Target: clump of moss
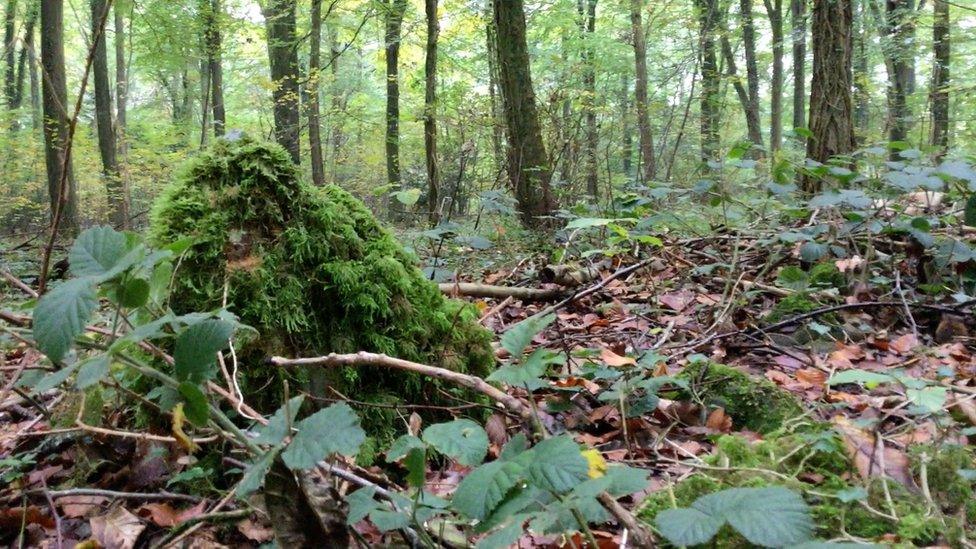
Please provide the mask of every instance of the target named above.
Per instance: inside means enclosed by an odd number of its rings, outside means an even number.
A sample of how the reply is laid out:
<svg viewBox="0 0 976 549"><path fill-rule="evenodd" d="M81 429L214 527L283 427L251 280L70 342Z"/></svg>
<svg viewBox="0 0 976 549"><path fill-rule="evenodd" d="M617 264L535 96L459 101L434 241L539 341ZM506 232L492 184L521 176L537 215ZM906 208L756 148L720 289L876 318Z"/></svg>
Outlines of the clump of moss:
<svg viewBox="0 0 976 549"><path fill-rule="evenodd" d="M800 292L790 295L777 302L767 317L770 322L777 322L786 318L816 310L819 306L815 301L811 300L807 294L803 292Z"/></svg>
<svg viewBox="0 0 976 549"><path fill-rule="evenodd" d="M680 377L689 381L693 389L704 402L711 406L722 406L732 419L734 426L762 433L771 432L781 427L784 421L802 414L802 409L796 398L767 380L755 378L748 374L727 366L700 360L689 365L681 372Z"/></svg>
<svg viewBox="0 0 976 549"><path fill-rule="evenodd" d="M220 140L185 167L178 178L163 191L151 214L150 240L158 246L192 236L194 243L182 260L174 280L171 307L179 313L220 309L226 293L226 305L261 334L245 351L242 360L246 376L261 383L251 387L262 387L269 376L259 359L271 354L316 355L331 352L371 351L461 371L484 375L493 363L489 333L477 324L475 308L444 298L419 270L417 263L359 200L334 185L317 188L301 180L287 153L279 146L244 137L234 140ZM432 398L433 385L413 376L377 369L357 371L346 369L343 380L329 379L358 397L391 389L402 398Z"/></svg>
<svg viewBox="0 0 976 549"><path fill-rule="evenodd" d="M814 265L809 272L809 279L812 286L836 288L841 288L845 286L846 280L844 275L833 262L824 262Z"/></svg>

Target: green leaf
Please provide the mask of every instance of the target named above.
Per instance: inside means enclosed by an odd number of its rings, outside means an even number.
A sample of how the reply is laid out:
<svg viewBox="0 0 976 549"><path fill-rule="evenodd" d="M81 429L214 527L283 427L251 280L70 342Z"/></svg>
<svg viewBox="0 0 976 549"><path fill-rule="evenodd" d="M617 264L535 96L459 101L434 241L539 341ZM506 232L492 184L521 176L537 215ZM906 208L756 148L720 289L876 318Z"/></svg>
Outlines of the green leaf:
<svg viewBox="0 0 976 549"><path fill-rule="evenodd" d="M861 369L852 369L839 372L832 375L828 381L828 385L837 385L849 383L864 384L868 386L876 386L882 383L887 383L897 381L892 375L874 372Z"/></svg>
<svg viewBox="0 0 976 549"><path fill-rule="evenodd" d="M118 305L128 308L139 308L147 302L150 292L150 286L148 282L140 278L125 277L124 282L117 287L115 293L115 300Z"/></svg>
<svg viewBox="0 0 976 549"><path fill-rule="evenodd" d="M174 371L177 379L202 383L213 377L217 371L216 354L228 346L228 341L233 331L233 325L226 321L215 319L207 319L187 327L176 339L174 351Z"/></svg>
<svg viewBox="0 0 976 549"><path fill-rule="evenodd" d="M474 549L504 549L515 545L521 536L523 531L520 522L514 522L483 538L477 542Z"/></svg>
<svg viewBox="0 0 976 549"><path fill-rule="evenodd" d="M867 498L869 494L865 488L858 486L837 491L835 495L842 503L849 503L854 501L863 500Z"/></svg>
<svg viewBox="0 0 976 549"><path fill-rule="evenodd" d="M717 517L724 517L733 528L754 544L769 547L780 547L804 542L812 538L813 524L808 506L799 494L783 487L772 487L768 488L734 488L700 497L691 507Z"/></svg>
<svg viewBox="0 0 976 549"><path fill-rule="evenodd" d="M417 203L421 195L421 189L416 188L406 190L393 193L393 195L398 201L407 206L411 206Z"/></svg>
<svg viewBox="0 0 976 549"><path fill-rule="evenodd" d="M98 383L107 375L110 369L111 359L108 354L100 354L82 362L75 382L77 388L81 390L85 389Z"/></svg>
<svg viewBox="0 0 976 549"><path fill-rule="evenodd" d="M40 394L52 389L62 384L79 367L80 363L76 363L48 374L41 378L33 388L32 394Z"/></svg>
<svg viewBox="0 0 976 549"><path fill-rule="evenodd" d="M799 252L800 257L803 261L810 262L815 262L826 256L829 250L827 245L812 241L808 241L803 243L800 247Z"/></svg>
<svg viewBox="0 0 976 549"><path fill-rule="evenodd" d="M416 448L424 448L425 444L417 437L413 435L407 434L401 436L394 442L386 453L388 462L393 462L404 457L412 450Z"/></svg>
<svg viewBox="0 0 976 549"><path fill-rule="evenodd" d="M475 469L462 480L455 492L452 502L454 508L465 515L480 520L486 518L505 497L508 492L519 483L524 469L514 462L495 461L483 465Z"/></svg>
<svg viewBox="0 0 976 549"><path fill-rule="evenodd" d="M382 532L385 532L398 529L402 529L408 527L410 518L408 514L400 512L396 512L382 509L375 509L369 513L370 521Z"/></svg>
<svg viewBox="0 0 976 549"><path fill-rule="evenodd" d="M533 316L513 326L506 331L501 339L502 346L514 357L520 356L524 350L531 342L533 338L555 320L555 314L549 314L544 316Z"/></svg>
<svg viewBox="0 0 976 549"><path fill-rule="evenodd" d="M358 416L346 403L337 403L315 413L297 424L298 432L282 454L283 461L290 469L309 469L331 454L355 455L365 439L365 433L360 426Z"/></svg>
<svg viewBox="0 0 976 549"><path fill-rule="evenodd" d="M924 409L930 413L936 413L943 410L947 399L947 389L944 387L930 386L920 389L906 389L906 395L909 401Z"/></svg>
<svg viewBox="0 0 976 549"><path fill-rule="evenodd" d="M435 448L440 453L457 460L460 464L472 466L480 464L484 459L489 443L488 436L482 427L473 421L466 419L459 419L451 422L432 425L424 430L422 434L423 441Z"/></svg>
<svg viewBox="0 0 976 549"><path fill-rule="evenodd" d="M580 229L601 226L605 226L616 221L615 219L603 218L580 218L570 221L564 228L569 230Z"/></svg>
<svg viewBox="0 0 976 549"><path fill-rule="evenodd" d="M722 518L712 516L692 508L680 508L678 509L668 509L658 513L655 519L655 523L661 534L673 544L679 546L688 546L704 544L714 537L725 522Z"/></svg>
<svg viewBox="0 0 976 549"><path fill-rule="evenodd" d="M531 450L528 465L528 476L533 483L542 488L558 493L568 492L578 484L588 479L589 466L587 461L582 455L578 444L567 435L562 435L542 441Z"/></svg>
<svg viewBox="0 0 976 549"><path fill-rule="evenodd" d="M529 386L530 390L537 389L541 383L540 378L545 375L549 365L559 361L559 356L547 349L537 349L526 359L518 364L509 364L497 369L485 379L489 381L503 383L517 387Z"/></svg>
<svg viewBox="0 0 976 549"><path fill-rule="evenodd" d="M243 476L236 489L236 494L238 498L243 499L248 495L261 488L264 482L265 477L272 463L282 448L275 447L264 454L250 465L246 469Z"/></svg>
<svg viewBox="0 0 976 549"><path fill-rule="evenodd" d="M374 497L376 490L376 486L366 486L351 493L345 499L348 505L347 524L353 525L364 519L371 511L379 508L379 504L375 501Z"/></svg>
<svg viewBox="0 0 976 549"><path fill-rule="evenodd" d="M782 287L799 291L805 289L809 283L809 278L806 272L796 266L789 266L782 269L778 275L776 281L777 285Z"/></svg>
<svg viewBox="0 0 976 549"><path fill-rule="evenodd" d="M611 485L606 489L613 497L620 497L638 492L647 488L648 482L649 471L644 469L635 468L627 466L609 466L603 478L609 479Z"/></svg>
<svg viewBox="0 0 976 549"><path fill-rule="evenodd" d="M79 235L70 250L68 257L71 271L78 277L94 276L98 277L103 276L112 271L125 255L129 251L125 234L117 231L107 226L98 226L86 230Z"/></svg>
<svg viewBox="0 0 976 549"><path fill-rule="evenodd" d="M253 440L257 444L265 444L276 445L282 442L288 434L288 429L290 425L294 425L298 412L304 400L304 395L300 395L290 399L287 404L279 408L272 417L267 425L257 428L258 436Z"/></svg>
<svg viewBox="0 0 976 549"><path fill-rule="evenodd" d="M202 426L206 425L208 418L208 405L206 397L198 385L192 382L185 381L178 386L178 390L185 403L184 412L187 419L193 424L197 426Z"/></svg>
<svg viewBox="0 0 976 549"><path fill-rule="evenodd" d="M60 362L67 352L76 336L82 333L98 303L93 280L88 278L70 280L53 289L39 300L34 311L33 334L39 349L53 362Z"/></svg>
<svg viewBox="0 0 976 549"><path fill-rule="evenodd" d="M426 447L413 448L409 451L405 460L404 464L408 472L407 479L409 487L418 488L423 486L425 481L426 463Z"/></svg>
<svg viewBox="0 0 976 549"><path fill-rule="evenodd" d="M966 201L964 211L964 223L969 226L976 226L976 194L972 194Z"/></svg>

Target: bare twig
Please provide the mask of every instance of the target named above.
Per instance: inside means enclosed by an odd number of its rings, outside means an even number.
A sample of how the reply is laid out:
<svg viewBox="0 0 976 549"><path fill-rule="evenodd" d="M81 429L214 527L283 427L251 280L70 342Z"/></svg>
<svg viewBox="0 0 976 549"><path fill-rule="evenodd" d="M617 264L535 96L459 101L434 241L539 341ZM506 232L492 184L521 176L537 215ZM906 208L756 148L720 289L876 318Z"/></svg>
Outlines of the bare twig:
<svg viewBox="0 0 976 549"><path fill-rule="evenodd" d="M442 293L452 296L461 296L495 298L513 298L525 301L545 301L554 299L565 293L564 288L544 289L502 286L474 283L442 283L437 285Z"/></svg>

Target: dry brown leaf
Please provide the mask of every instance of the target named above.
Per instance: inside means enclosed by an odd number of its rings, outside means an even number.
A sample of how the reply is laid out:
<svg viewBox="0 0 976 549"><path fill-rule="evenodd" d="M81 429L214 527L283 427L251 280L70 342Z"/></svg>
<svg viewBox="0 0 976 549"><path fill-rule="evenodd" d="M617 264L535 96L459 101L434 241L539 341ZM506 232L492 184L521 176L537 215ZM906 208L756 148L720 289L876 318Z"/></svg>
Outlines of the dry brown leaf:
<svg viewBox="0 0 976 549"><path fill-rule="evenodd" d="M92 537L107 549L132 549L141 533L146 527L139 518L122 507L117 507L104 516L90 518Z"/></svg>
<svg viewBox="0 0 976 549"><path fill-rule="evenodd" d="M490 442L499 446L502 446L509 441L509 435L507 431L507 424L505 416L499 413L495 412L488 419L485 426L485 430L488 436Z"/></svg>
<svg viewBox="0 0 976 549"><path fill-rule="evenodd" d="M832 367L840 369L849 369L853 367L853 362L864 358L865 354L862 348L857 345L845 345L839 342L837 342L837 349L828 355L827 361Z"/></svg>
<svg viewBox="0 0 976 549"><path fill-rule="evenodd" d="M37 524L47 529L55 528L55 524L54 520L38 507L32 505L27 507L13 507L5 509L0 509L0 531L17 531L24 525Z"/></svg>
<svg viewBox="0 0 976 549"><path fill-rule="evenodd" d="M636 365L636 361L633 357L622 356L615 353L609 349L603 348L601 351L601 359L609 366L616 367Z"/></svg>
<svg viewBox="0 0 976 549"><path fill-rule="evenodd" d="M872 477L885 476L902 484L907 487L914 487L914 481L910 471L910 461L906 453L895 448L885 446L879 456L876 436L854 425L849 419L843 416L835 416L832 421L842 435L848 454L851 458L860 476L866 479ZM880 466L883 457L884 467Z"/></svg>
<svg viewBox="0 0 976 549"><path fill-rule="evenodd" d="M148 503L139 508L137 512L139 516L150 518L156 525L166 528L174 526L203 513L205 505L205 501L201 501L192 507L182 510L175 509L167 503Z"/></svg>
<svg viewBox="0 0 976 549"><path fill-rule="evenodd" d="M894 351L900 354L910 354L912 350L919 345L918 339L914 335L909 333L901 336L889 343L889 348Z"/></svg>
<svg viewBox="0 0 976 549"><path fill-rule="evenodd" d="M687 308L690 304L696 300L696 294L688 290L682 290L658 296L658 301L662 304L676 311L680 312Z"/></svg>
<svg viewBox="0 0 976 549"><path fill-rule="evenodd" d="M805 368L803 369L797 370L796 375L797 380L803 383L816 387L823 387L827 380L827 374L821 370L814 368Z"/></svg>
<svg viewBox="0 0 976 549"><path fill-rule="evenodd" d="M732 428L732 419L725 411L723 407L718 407L710 413L706 421L706 427L707 427L716 431L726 433L730 432Z"/></svg>
<svg viewBox="0 0 976 549"><path fill-rule="evenodd" d="M263 543L271 540L274 536L274 532L272 528L248 518L242 521L237 524L237 530L248 539L259 543Z"/></svg>
<svg viewBox="0 0 976 549"><path fill-rule="evenodd" d="M61 514L68 518L77 518L86 516L96 509L101 509L103 504L107 501L107 498L99 496L89 496L78 495L74 496L66 496L58 499L57 502L62 509Z"/></svg>

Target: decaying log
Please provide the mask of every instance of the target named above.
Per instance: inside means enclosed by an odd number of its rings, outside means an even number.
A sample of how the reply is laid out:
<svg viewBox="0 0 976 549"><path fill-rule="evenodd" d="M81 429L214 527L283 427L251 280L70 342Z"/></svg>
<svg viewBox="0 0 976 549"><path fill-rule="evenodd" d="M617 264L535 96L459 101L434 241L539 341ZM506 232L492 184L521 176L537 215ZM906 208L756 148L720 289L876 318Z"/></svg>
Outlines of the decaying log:
<svg viewBox="0 0 976 549"><path fill-rule="evenodd" d="M580 267L569 265L548 265L539 271L539 278L542 283L552 283L567 287L577 287L594 280L599 277L599 271L593 267Z"/></svg>

